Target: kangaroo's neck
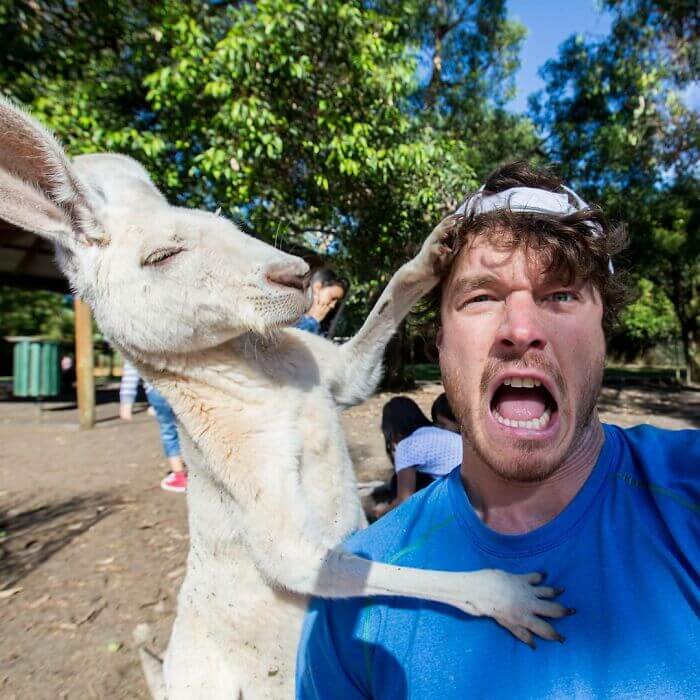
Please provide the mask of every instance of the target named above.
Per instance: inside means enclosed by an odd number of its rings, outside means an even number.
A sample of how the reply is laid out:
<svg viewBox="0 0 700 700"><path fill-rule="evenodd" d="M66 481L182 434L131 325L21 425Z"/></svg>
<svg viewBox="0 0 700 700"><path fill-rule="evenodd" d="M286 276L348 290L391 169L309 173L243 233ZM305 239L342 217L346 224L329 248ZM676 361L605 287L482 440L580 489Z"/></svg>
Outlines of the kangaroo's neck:
<svg viewBox="0 0 700 700"><path fill-rule="evenodd" d="M319 382L318 367L299 334L282 331L265 343L259 338L241 337L192 356L168 356L159 367L158 361L137 360L136 365L143 375L169 402L183 427L214 471L220 471L225 482L231 465L255 464L261 452L269 446L269 433L293 430L298 421L302 405L309 393Z"/></svg>
<svg viewBox="0 0 700 700"><path fill-rule="evenodd" d="M269 368L274 366L280 340L279 333L266 339L249 333L197 353L157 355L132 355L135 366L146 380L167 396L171 395L179 389L190 393L209 389L231 393L233 397L244 394L249 390L258 390L269 381Z"/></svg>

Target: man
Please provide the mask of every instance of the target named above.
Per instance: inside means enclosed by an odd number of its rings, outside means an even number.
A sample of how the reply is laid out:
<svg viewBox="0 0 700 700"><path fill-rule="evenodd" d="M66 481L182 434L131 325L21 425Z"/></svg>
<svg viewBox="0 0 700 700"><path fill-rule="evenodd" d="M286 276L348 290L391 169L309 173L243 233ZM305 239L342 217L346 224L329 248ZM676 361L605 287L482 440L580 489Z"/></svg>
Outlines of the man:
<svg viewBox="0 0 700 700"><path fill-rule="evenodd" d="M497 568L517 573L543 571L552 585L566 588L560 599L577 613L553 622L566 644L541 641L534 652L534 640L524 628L515 637L491 619L467 617L439 604L404 599L313 601L298 650L298 698L454 699L459 698L700 697L700 488L696 474L700 463L700 438L697 431L665 431L645 426L627 430L600 424L596 409L605 360L605 336L627 295L609 257L623 248L626 236L551 175L517 163L498 170L463 206L455 227L452 267L440 286L439 360L446 393L463 432L463 465L348 541L347 548L369 558L402 566L450 570Z"/></svg>

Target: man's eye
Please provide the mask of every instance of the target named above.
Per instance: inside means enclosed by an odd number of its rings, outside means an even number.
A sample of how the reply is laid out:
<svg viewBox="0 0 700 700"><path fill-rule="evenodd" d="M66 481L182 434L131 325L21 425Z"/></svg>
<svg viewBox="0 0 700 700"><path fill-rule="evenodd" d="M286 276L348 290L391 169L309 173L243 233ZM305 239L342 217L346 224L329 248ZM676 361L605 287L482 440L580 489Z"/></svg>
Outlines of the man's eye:
<svg viewBox="0 0 700 700"><path fill-rule="evenodd" d="M172 247L170 248L165 248L159 249L149 254L143 261L142 266L156 266L161 264L172 258L185 250L180 247Z"/></svg>
<svg viewBox="0 0 700 700"><path fill-rule="evenodd" d="M463 300L465 301L460 301L458 308L465 309L470 306L473 306L477 304L482 304L486 301L493 301L494 298L489 294L477 294L474 296Z"/></svg>
<svg viewBox="0 0 700 700"><path fill-rule="evenodd" d="M567 291L559 291L552 294L547 297L551 300L555 302L564 302L571 301L575 299L574 293Z"/></svg>
<svg viewBox="0 0 700 700"><path fill-rule="evenodd" d="M484 293L469 297L459 302L457 309L465 309L469 307L473 307L480 304L485 302L492 301L493 297L489 294Z"/></svg>

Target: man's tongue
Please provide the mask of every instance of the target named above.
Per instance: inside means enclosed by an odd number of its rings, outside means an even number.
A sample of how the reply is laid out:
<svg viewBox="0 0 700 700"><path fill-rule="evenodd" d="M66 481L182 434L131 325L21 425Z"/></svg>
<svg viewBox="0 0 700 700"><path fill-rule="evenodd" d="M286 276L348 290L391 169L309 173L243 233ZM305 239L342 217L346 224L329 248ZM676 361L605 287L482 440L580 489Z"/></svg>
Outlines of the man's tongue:
<svg viewBox="0 0 700 700"><path fill-rule="evenodd" d="M542 387L530 388L516 388L503 386L498 391L495 397L494 407L503 418L522 421L538 419L542 416L546 408L546 401L547 393Z"/></svg>

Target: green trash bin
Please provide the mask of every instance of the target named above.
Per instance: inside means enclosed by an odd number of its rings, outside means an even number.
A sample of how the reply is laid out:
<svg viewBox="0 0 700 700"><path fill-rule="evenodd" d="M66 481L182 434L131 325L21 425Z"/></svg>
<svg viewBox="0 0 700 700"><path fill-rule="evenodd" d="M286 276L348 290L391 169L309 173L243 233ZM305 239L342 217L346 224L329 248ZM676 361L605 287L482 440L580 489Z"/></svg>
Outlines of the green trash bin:
<svg viewBox="0 0 700 700"><path fill-rule="evenodd" d="M13 394L17 397L27 397L40 398L57 396L60 392L60 342L40 337L7 337L8 341L14 343L13 354Z"/></svg>

